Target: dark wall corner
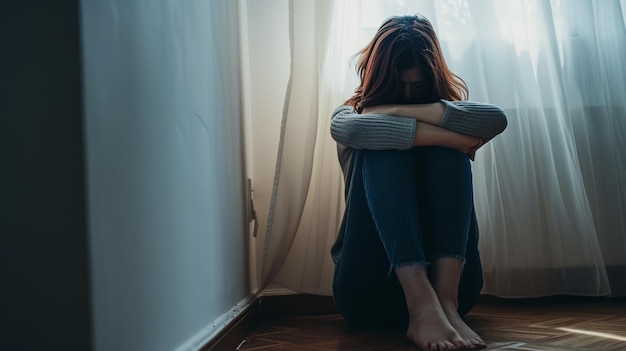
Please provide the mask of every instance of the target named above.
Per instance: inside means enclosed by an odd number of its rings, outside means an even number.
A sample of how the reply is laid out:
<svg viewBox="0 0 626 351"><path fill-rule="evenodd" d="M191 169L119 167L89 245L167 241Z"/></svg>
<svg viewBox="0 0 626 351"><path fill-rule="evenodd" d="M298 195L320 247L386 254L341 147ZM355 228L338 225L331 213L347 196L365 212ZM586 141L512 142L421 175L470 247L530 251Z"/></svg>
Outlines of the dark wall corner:
<svg viewBox="0 0 626 351"><path fill-rule="evenodd" d="M4 2L0 6L0 150L0 288L0 350L92 350L90 294L82 104L79 1L27 0Z"/></svg>

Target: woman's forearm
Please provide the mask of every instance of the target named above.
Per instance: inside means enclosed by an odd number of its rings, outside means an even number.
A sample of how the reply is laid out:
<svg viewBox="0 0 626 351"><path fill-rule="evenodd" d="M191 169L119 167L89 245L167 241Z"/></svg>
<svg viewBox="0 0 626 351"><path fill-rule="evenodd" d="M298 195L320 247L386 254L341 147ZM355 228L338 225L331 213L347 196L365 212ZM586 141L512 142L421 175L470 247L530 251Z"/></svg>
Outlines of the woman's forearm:
<svg viewBox="0 0 626 351"><path fill-rule="evenodd" d="M331 134L334 140L343 145L351 148L379 150L386 149L408 149L415 146L432 145L441 145L446 142L461 147L449 146L461 150L470 137L473 142L479 137L484 144L494 136L503 131L506 126L506 116L500 108L494 105L461 101L450 102L445 100L436 103L413 105L385 105L366 108L361 115L350 106L340 106L333 112L331 120ZM417 132L417 123L425 124ZM423 142L420 138L426 138ZM439 127L434 129L429 127Z"/></svg>
<svg viewBox="0 0 626 351"><path fill-rule="evenodd" d="M479 137L486 141L494 137L503 131L507 125L507 118L505 113L500 107L490 104L466 101L454 101L440 100L439 102L428 104L386 105L375 106L369 107L364 109L363 113L368 113L388 115L407 118L412 118L418 121L434 125L463 134Z"/></svg>
<svg viewBox="0 0 626 351"><path fill-rule="evenodd" d="M416 129L413 142L413 147L424 146L439 146L452 148L464 153L472 155L483 144L484 140L477 136L473 136L457 132L453 130L444 128L440 126L441 121L445 114L446 110L444 103L438 102L429 104L382 105L364 109L364 113L369 113L389 115L408 118L413 118L417 120Z"/></svg>
<svg viewBox="0 0 626 351"><path fill-rule="evenodd" d="M377 114L390 115L400 117L413 118L420 122L426 123L437 126L439 125L446 111L446 106L441 102L435 102L437 103L423 104L412 104L390 105L383 105L368 107L364 109L362 113L367 114Z"/></svg>

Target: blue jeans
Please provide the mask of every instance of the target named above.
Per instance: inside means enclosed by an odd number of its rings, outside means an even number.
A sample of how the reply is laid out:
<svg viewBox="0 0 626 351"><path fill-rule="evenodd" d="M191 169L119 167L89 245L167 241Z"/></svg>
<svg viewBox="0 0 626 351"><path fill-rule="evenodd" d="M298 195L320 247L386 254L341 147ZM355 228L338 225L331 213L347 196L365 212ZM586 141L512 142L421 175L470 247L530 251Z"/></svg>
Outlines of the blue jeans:
<svg viewBox="0 0 626 351"><path fill-rule="evenodd" d="M395 267L408 264L427 267L432 260L441 257L455 257L465 261L459 292L459 314L464 315L472 308L482 288L482 269L478 249L478 231L473 201L471 166L468 156L452 149L432 146L415 148L406 151L390 150L377 151L369 150L357 150L354 154L343 225L345 229L342 253L336 266L333 287L333 293L337 307L347 320L362 325L407 324L409 318L403 291L394 272Z"/></svg>

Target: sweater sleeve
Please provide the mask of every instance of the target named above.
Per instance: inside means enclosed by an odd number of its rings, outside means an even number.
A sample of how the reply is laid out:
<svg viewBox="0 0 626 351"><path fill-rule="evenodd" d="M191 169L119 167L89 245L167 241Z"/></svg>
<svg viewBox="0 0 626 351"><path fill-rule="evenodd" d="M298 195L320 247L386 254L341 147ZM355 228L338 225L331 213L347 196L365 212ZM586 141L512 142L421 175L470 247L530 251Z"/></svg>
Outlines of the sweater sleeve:
<svg viewBox="0 0 626 351"><path fill-rule="evenodd" d="M444 104L446 108L443 116L439 124L440 127L460 133L482 138L486 142L502 132L503 132L507 125L507 118L505 113L500 107L490 104L465 101L453 101L441 100Z"/></svg>
<svg viewBox="0 0 626 351"><path fill-rule="evenodd" d="M330 129L333 139L338 143L345 146L356 149L363 149L378 150L391 149L406 150L412 148L416 130L417 121L412 118L406 118L386 115L374 114L359 114L350 106L340 106L333 112L332 116Z"/></svg>

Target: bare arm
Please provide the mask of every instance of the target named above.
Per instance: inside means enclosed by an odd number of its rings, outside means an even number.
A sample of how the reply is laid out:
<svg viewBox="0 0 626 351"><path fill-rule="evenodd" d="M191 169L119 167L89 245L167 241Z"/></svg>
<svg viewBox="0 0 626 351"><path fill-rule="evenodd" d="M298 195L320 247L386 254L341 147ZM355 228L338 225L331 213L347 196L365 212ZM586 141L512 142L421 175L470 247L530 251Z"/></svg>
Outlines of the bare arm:
<svg viewBox="0 0 626 351"><path fill-rule="evenodd" d="M423 122L418 122L415 118L410 118L373 114L358 114L350 106L340 106L333 114L331 121L331 134L334 140L345 148L380 150L389 149L406 150L416 146L424 146L433 145L449 147L471 155L473 150L478 146L482 145L480 138L465 135Z"/></svg>
<svg viewBox="0 0 626 351"><path fill-rule="evenodd" d="M400 117L412 118L418 121L434 125L460 133L482 138L486 142L494 137L504 131L507 125L507 118L505 112L499 107L491 104L465 101L454 101L440 100L440 102L428 104L384 105L366 108L363 113L370 113L382 115L388 115Z"/></svg>
<svg viewBox="0 0 626 351"><path fill-rule="evenodd" d="M415 146L436 145L450 147L473 156L474 151L506 128L506 116L500 108L494 105L462 101L453 102L442 100L436 103L413 105L386 105L367 108L362 115L349 106L341 106L334 111L331 120L331 135L339 144L349 148L378 150L387 149L405 150Z"/></svg>
<svg viewBox="0 0 626 351"><path fill-rule="evenodd" d="M422 128L422 132L418 129L415 136L414 146L425 145L434 145L450 147L470 155L473 161L476 150L505 129L507 125L507 118L503 110L495 105L464 101L452 101L441 100L440 102L425 104L383 105L368 107L363 110L363 114L378 114L417 119L417 126ZM441 128L431 128L433 125Z"/></svg>
<svg viewBox="0 0 626 351"><path fill-rule="evenodd" d="M364 108L362 114L378 114L395 116L400 117L415 118L417 121L427 123L433 125L438 126L442 119L446 110L446 108L444 104L440 102L425 104L384 105L381 105Z"/></svg>
<svg viewBox="0 0 626 351"><path fill-rule="evenodd" d="M439 127L439 125L446 111L446 106L440 102L427 104L382 105L369 107L363 110L363 114L375 114L390 115L399 117L414 118L418 121L414 138L413 146L442 146L452 148L464 153L469 154L473 161L476 150L484 143L481 138L463 134Z"/></svg>

